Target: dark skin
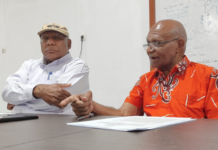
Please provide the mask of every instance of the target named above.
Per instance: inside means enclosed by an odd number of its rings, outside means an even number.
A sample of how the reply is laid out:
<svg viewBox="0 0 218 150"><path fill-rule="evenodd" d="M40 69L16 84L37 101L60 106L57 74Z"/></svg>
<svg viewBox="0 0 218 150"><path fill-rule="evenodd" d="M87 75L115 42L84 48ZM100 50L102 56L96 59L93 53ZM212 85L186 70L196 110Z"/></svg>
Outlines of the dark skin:
<svg viewBox="0 0 218 150"><path fill-rule="evenodd" d="M183 59L185 50L186 37L183 36L187 34L181 34L180 31L182 27L180 23L176 21L173 21L167 20L160 23L158 23L151 28L148 34L147 38L147 42L149 43L154 42L158 42L172 40L178 38L180 39L166 43L160 44L159 47L160 48L148 47L147 51L148 57L149 57L151 66L160 70L164 73L165 77L167 77L167 76L175 65ZM178 30L178 34L169 33L171 32L169 31L176 27L175 26L179 29L172 30L175 32Z"/></svg>
<svg viewBox="0 0 218 150"><path fill-rule="evenodd" d="M161 70L164 74L166 78L170 72L175 65L182 60L184 56L186 40L187 40L186 33L184 27L179 22L172 20L164 20L155 24L150 30L147 37L147 43L155 42L159 42L163 41L172 40L176 38L180 38L177 40L166 43L160 44L158 48L154 48L148 47L147 51L152 67L156 68ZM91 111L98 115L122 116L128 116L143 115L143 110L138 108L132 104L124 102L122 106L118 109L113 108L104 106L97 103L92 100L92 91L87 91L84 96L78 95L73 95L67 98L59 104L62 106L66 106L69 103L71 103L73 110L77 116L88 115Z"/></svg>
<svg viewBox="0 0 218 150"><path fill-rule="evenodd" d="M60 102L70 96L72 95L67 91L64 88L68 87L72 84L55 84L49 85L41 84L39 85L38 85L34 88L33 93L34 97L37 98L41 98L47 103L51 105L53 105L57 107L62 108L62 106L60 106Z"/></svg>
<svg viewBox="0 0 218 150"><path fill-rule="evenodd" d="M60 103L60 105L64 107L65 106L70 103L73 109L73 110L77 116L81 116L86 115L92 112L96 113L95 114L101 115L120 116L127 116L142 115L143 113L142 109L139 109L135 106L129 103L123 103L123 104L119 109L115 109L111 107L107 107L97 103L92 100L92 93L90 90L83 95L73 95L67 98Z"/></svg>
<svg viewBox="0 0 218 150"><path fill-rule="evenodd" d="M91 105L92 101L91 102L92 97L92 93L90 92L88 92L82 95L72 95L71 98L69 97L64 100L66 101L62 101L61 104L62 106L66 106L67 104L71 103L71 104L73 108L73 110L77 116L81 116L87 114L93 110L93 106ZM77 109L81 110L77 112ZM73 99L74 101L71 100ZM78 104L80 105L75 105ZM88 98L90 99L87 99ZM86 103L83 103L84 102Z"/></svg>
<svg viewBox="0 0 218 150"><path fill-rule="evenodd" d="M7 106L8 111L9 110L13 110L13 109L15 105L11 104L8 103Z"/></svg>
<svg viewBox="0 0 218 150"><path fill-rule="evenodd" d="M71 47L71 40L67 38L67 37L62 34L58 32L52 31L49 31L42 33L40 36L41 49L44 59L46 62L48 64L56 60L61 58L66 55Z"/></svg>
<svg viewBox="0 0 218 150"><path fill-rule="evenodd" d="M45 63L48 64L66 55L71 47L71 40L67 37L60 33L55 31L49 31L42 33L40 36L41 49L44 59ZM49 85L43 84L38 84L33 90L33 96L36 98L41 98L47 103L51 105L53 105L60 108L64 107L60 105L60 102L67 98L68 97L72 95L67 91L64 88L71 86L71 84L53 84ZM15 105L9 104L8 103L7 108L8 110L12 110L14 106Z"/></svg>

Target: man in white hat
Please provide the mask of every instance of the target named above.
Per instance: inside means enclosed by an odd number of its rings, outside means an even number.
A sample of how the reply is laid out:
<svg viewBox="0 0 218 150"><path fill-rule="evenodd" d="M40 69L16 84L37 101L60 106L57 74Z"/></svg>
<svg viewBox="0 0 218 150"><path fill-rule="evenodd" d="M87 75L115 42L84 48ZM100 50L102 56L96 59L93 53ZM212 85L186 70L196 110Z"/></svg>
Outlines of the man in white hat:
<svg viewBox="0 0 218 150"><path fill-rule="evenodd" d="M7 102L8 104L7 108L15 112L32 113L54 113L73 114L72 109L70 105L63 107L60 104L60 102L71 95L71 94L84 93L89 90L89 84L88 77L89 69L85 62L78 58L72 58L69 50L71 47L71 42L67 28L59 24L51 23L43 26L41 31L37 32L40 38L41 50L44 58L37 60L29 60L24 62L19 70L7 78L7 84L4 89L2 94L3 100Z"/></svg>

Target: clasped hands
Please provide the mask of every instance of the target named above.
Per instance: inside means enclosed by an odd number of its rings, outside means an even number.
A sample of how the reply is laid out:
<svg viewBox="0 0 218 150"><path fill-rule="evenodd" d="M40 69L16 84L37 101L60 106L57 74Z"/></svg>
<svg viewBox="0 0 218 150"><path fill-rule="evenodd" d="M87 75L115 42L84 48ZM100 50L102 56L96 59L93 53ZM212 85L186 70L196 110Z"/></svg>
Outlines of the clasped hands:
<svg viewBox="0 0 218 150"><path fill-rule="evenodd" d="M66 90L64 89L72 85L70 84L53 84L49 85L43 84L38 84L33 90L33 96L36 98L40 98L44 100L44 101L50 105L53 105L57 107L62 108L62 106L60 104L62 101L72 95Z"/></svg>
<svg viewBox="0 0 218 150"><path fill-rule="evenodd" d="M49 85L43 84L37 84L39 85L35 86L32 93L35 98L40 98L44 100L44 101L50 105L53 105L59 108L64 108L60 104L62 101L72 95L67 91L64 88L71 86L71 84L53 84ZM15 105L11 104L8 104L7 107L8 110L12 110Z"/></svg>
<svg viewBox="0 0 218 150"><path fill-rule="evenodd" d="M64 108L66 106L70 103L76 115L79 116L86 115L93 111L92 97L92 93L93 92L89 91L84 94L76 95L72 95L67 91L64 88L71 86L71 84L55 84L51 85L41 85L43 86L39 88L37 84L36 89L35 96L38 97L38 96L44 100L46 102L51 105L54 105L60 108ZM38 89L41 92L37 92ZM36 94L39 93L41 94Z"/></svg>
<svg viewBox="0 0 218 150"><path fill-rule="evenodd" d="M53 105L60 108L64 108L66 106L70 103L72 104L73 110L77 116L80 116L88 114L93 111L92 97L92 93L93 92L89 91L84 94L76 95L72 95L67 91L64 89L72 85L70 84L54 84L50 85L40 84L33 89L33 96L36 98L40 98L50 105ZM12 110L14 106L13 104L8 104L7 107L10 110Z"/></svg>

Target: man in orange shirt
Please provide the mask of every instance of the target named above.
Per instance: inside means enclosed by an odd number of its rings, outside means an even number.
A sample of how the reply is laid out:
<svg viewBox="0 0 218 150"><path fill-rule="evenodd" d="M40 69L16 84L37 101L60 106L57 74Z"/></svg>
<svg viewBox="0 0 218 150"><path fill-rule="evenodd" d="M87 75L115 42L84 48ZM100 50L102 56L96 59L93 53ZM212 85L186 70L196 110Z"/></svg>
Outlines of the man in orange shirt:
<svg viewBox="0 0 218 150"><path fill-rule="evenodd" d="M151 66L158 69L156 69L141 76L139 81L135 85L123 104L119 109L116 109L104 106L92 101L92 94L90 91L83 95L74 95L65 99L61 104L63 106L69 103L73 106L73 110L78 117L93 112L98 115L109 115L124 116L143 115L144 113L148 116L186 117L199 118L207 117L208 118L218 118L218 70L205 65L192 62L184 55L186 47L187 37L186 32L183 26L180 22L173 20L163 20L156 23L150 30L147 37L147 44L144 45L150 60Z"/></svg>

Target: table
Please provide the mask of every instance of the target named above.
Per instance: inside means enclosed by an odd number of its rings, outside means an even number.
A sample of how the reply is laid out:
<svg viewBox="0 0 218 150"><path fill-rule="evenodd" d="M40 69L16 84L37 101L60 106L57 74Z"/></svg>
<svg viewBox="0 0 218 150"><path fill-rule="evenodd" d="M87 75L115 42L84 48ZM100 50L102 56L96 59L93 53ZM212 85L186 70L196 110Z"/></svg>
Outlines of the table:
<svg viewBox="0 0 218 150"><path fill-rule="evenodd" d="M126 132L107 130L78 127L68 126L65 123L78 121L75 116L63 115L39 115L39 120L29 120L13 122L3 123L0 124L0 149L3 150L66 150L135 150L175 150L213 150L218 149L218 119L201 119L194 121L151 130L146 131ZM109 118L109 116L95 116L86 120Z"/></svg>

